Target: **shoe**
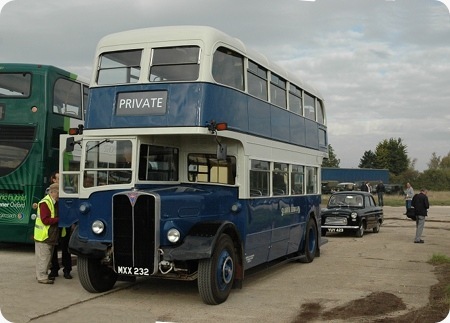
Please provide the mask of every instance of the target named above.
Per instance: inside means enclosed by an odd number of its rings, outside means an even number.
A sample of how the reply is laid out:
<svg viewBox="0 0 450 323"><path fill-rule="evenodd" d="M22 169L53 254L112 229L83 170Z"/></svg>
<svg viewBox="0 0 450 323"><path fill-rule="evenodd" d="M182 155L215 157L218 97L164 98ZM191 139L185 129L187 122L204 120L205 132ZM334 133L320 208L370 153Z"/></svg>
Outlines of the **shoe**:
<svg viewBox="0 0 450 323"><path fill-rule="evenodd" d="M70 273L64 273L64 278L67 279L72 279L73 278Z"/></svg>
<svg viewBox="0 0 450 323"><path fill-rule="evenodd" d="M38 280L38 283L45 284L54 284L54 281L49 279L44 279L42 280Z"/></svg>
<svg viewBox="0 0 450 323"><path fill-rule="evenodd" d="M52 272L52 270L48 276L48 278L54 280L56 276L57 277L59 276L58 272Z"/></svg>
<svg viewBox="0 0 450 323"><path fill-rule="evenodd" d="M424 240L420 240L418 241L414 241L414 243L424 243Z"/></svg>

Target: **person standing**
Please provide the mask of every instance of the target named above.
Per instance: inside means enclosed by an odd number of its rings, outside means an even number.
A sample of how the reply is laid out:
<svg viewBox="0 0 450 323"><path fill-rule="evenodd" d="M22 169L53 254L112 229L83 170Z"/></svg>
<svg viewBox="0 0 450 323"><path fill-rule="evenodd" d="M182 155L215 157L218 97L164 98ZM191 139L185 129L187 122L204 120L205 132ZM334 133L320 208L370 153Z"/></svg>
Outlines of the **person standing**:
<svg viewBox="0 0 450 323"><path fill-rule="evenodd" d="M411 202L414 195L414 191L412 186L411 186L409 182L407 184L406 182L405 198L405 202L406 210L404 214L405 216L407 211L411 206Z"/></svg>
<svg viewBox="0 0 450 323"><path fill-rule="evenodd" d="M380 180L376 187L377 194L378 200L378 205L380 206L384 206L384 199L385 187L382 181Z"/></svg>
<svg viewBox="0 0 450 323"><path fill-rule="evenodd" d="M52 280L59 276L58 272L60 268L58 257L58 249L61 249L62 255L62 262L64 278L68 279L72 279L71 273L72 269L72 262L71 255L68 249L69 242L71 233L71 227L65 228L66 233L64 237L59 237L58 245L54 247L52 255L50 273L48 276L49 279ZM59 183L59 172L55 172L51 175L50 180L51 184L55 183Z"/></svg>
<svg viewBox="0 0 450 323"><path fill-rule="evenodd" d="M414 243L424 243L424 240L420 239L424 229L425 217L427 216L427 212L429 208L429 201L427 195L427 189L421 189L419 194L414 195L412 199L411 206L413 206L415 211L416 219L416 233Z"/></svg>
<svg viewBox="0 0 450 323"><path fill-rule="evenodd" d="M370 192L369 189L370 189L369 187L369 183L366 181L361 185L360 190L363 191Z"/></svg>
<svg viewBox="0 0 450 323"><path fill-rule="evenodd" d="M48 193L38 204L37 216L34 231L36 267L36 277L39 283L48 284L53 284L53 280L48 279L48 271L54 247L57 243L61 232L58 226L59 219L57 215L57 202L59 198L59 185L56 183L52 183L49 188ZM64 229L62 233L64 234Z"/></svg>

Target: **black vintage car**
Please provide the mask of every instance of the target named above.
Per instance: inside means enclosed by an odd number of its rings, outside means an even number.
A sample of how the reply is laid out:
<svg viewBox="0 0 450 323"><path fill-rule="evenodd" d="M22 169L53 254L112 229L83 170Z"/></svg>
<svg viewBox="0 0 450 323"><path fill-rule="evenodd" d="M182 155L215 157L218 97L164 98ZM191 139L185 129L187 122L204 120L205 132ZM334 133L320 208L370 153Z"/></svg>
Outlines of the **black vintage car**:
<svg viewBox="0 0 450 323"><path fill-rule="evenodd" d="M370 193L361 191L343 191L334 193L331 195L326 208L321 209L322 229L322 235L325 236L327 232L339 232L350 231L355 233L357 237L362 237L365 230L373 230L374 233L378 233L383 220L383 209L376 205L373 197Z"/></svg>

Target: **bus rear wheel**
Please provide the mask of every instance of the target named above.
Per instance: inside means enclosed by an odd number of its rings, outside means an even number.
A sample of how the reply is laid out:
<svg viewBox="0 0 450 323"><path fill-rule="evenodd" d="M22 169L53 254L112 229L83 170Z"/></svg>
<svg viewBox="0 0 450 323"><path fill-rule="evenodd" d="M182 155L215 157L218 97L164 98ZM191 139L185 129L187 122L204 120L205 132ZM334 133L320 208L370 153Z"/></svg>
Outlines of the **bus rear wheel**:
<svg viewBox="0 0 450 323"><path fill-rule="evenodd" d="M111 268L101 264L100 259L94 259L83 257L78 257L77 264L80 282L85 289L90 292L93 293L105 292L113 288L117 280L117 274Z"/></svg>
<svg viewBox="0 0 450 323"><path fill-rule="evenodd" d="M211 258L199 260L198 269L198 289L203 302L210 305L216 305L224 302L228 297L232 288L235 276L235 267L236 255L233 243L230 237L226 234L222 234L219 239L215 247Z"/></svg>
<svg viewBox="0 0 450 323"><path fill-rule="evenodd" d="M306 231L305 242L304 257L300 258L300 262L307 263L309 263L313 261L315 257L317 251L318 245L318 241L317 226L315 221L311 218L310 218L307 224Z"/></svg>

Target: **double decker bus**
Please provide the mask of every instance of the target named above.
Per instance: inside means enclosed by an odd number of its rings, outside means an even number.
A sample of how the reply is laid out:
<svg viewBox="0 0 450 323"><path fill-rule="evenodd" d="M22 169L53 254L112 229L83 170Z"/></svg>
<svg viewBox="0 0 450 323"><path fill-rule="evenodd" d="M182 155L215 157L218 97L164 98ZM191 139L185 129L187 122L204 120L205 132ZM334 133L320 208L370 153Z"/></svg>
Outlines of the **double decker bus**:
<svg viewBox="0 0 450 323"><path fill-rule="evenodd" d="M29 243L33 242L34 225L36 216L36 204L45 195L45 191L49 184L49 178L52 172L58 171L59 145L59 135L67 132L70 127L76 127L83 122L84 108L87 104L88 90L88 81L81 79L76 75L53 66L30 64L8 64L0 63L0 242L12 242Z"/></svg>
<svg viewBox="0 0 450 323"><path fill-rule="evenodd" d="M226 301L232 287L241 287L246 270L284 257L310 263L320 253L321 235L320 224L320 166L327 153L327 133L324 103L320 93L283 69L271 63L262 55L250 50L239 40L210 27L192 26L174 26L133 30L102 37L97 47L94 70L90 84L90 97L85 126L82 135L61 137L60 176L60 222L64 227L78 222L68 247L78 257L78 270L81 284L89 292L103 292L112 288L118 279L145 276L184 280L197 280L199 293L205 304L218 304Z"/></svg>

